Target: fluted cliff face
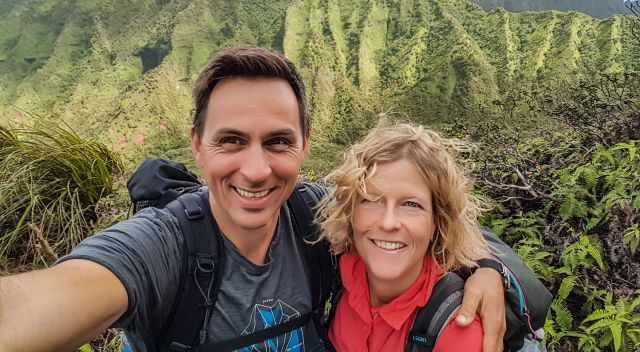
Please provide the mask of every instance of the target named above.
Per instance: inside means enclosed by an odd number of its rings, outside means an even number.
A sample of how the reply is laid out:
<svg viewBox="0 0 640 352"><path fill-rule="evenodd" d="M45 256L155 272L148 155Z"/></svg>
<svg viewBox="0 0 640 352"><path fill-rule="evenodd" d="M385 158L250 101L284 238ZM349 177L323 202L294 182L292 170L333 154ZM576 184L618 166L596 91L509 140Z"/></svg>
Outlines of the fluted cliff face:
<svg viewBox="0 0 640 352"><path fill-rule="evenodd" d="M452 104L478 104L494 100L507 90L528 81L541 81L571 76L592 70L614 72L638 69L638 45L629 34L630 19L621 17L599 20L577 13L546 12L517 14L498 10L488 13L469 1L406 0L389 3L381 1L322 1L306 0L289 8L285 27L284 48L289 55L302 64L307 80L319 94L314 97L318 102L316 106L331 106L331 99L343 99L332 94L336 85L348 84L362 91L376 90L399 96L412 97L404 100L421 106L420 112L444 116ZM331 121L329 115L322 120Z"/></svg>
<svg viewBox="0 0 640 352"><path fill-rule="evenodd" d="M345 117L356 96L386 96L408 106L408 112L444 120L452 105L475 105L490 102L511 88L525 82L562 78L594 70L616 72L639 69L640 44L629 36L631 18L617 17L601 20L580 13L544 12L511 13L500 10L486 12L471 0L383 0L216 1L32 0L15 2L3 2L0 20L0 110L5 111L0 120L19 120L29 118L10 107L63 119L80 130L123 148L136 143L126 136L134 132L147 137L153 133L148 126L173 120L187 123L190 107L190 85L199 69L211 55L221 48L237 45L261 45L282 50L299 65L307 83L316 131L357 123Z"/></svg>

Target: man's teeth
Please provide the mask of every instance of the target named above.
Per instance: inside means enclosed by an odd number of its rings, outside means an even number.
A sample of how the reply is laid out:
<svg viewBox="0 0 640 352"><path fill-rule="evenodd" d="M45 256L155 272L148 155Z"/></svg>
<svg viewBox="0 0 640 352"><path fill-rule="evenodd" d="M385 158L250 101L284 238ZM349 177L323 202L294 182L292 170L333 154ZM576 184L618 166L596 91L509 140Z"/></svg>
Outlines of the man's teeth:
<svg viewBox="0 0 640 352"><path fill-rule="evenodd" d="M374 244L378 247L387 250L396 250L402 248L406 246L404 243L396 242L392 242L377 240L373 240Z"/></svg>
<svg viewBox="0 0 640 352"><path fill-rule="evenodd" d="M252 192L240 189L241 188L235 188L239 195L240 195L245 198L260 198L266 196L269 192L269 190L266 190L258 192Z"/></svg>

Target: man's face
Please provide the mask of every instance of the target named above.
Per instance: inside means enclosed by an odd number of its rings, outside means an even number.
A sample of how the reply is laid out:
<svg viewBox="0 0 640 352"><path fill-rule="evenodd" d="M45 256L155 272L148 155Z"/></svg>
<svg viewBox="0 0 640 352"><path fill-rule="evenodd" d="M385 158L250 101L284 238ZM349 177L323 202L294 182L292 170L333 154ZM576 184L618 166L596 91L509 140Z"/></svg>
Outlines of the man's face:
<svg viewBox="0 0 640 352"><path fill-rule="evenodd" d="M192 152L209 187L213 215L224 233L228 235L243 231L275 228L280 208L290 195L297 181L299 169L304 159L306 142L300 125L298 104L293 90L285 80L270 78L229 78L222 81L215 87L209 98L204 128L201 138L192 131Z"/></svg>

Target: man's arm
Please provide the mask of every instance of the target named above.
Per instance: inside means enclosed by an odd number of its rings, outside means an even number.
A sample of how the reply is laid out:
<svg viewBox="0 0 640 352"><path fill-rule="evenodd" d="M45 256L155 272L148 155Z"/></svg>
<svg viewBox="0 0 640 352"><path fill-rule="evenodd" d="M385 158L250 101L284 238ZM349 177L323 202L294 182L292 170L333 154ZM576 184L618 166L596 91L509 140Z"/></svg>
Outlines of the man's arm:
<svg viewBox="0 0 640 352"><path fill-rule="evenodd" d="M506 332L505 299L502 277L498 272L493 269L487 268L479 268L466 280L462 305L456 318L456 323L463 327L471 324L476 313L480 316L483 332L483 352L503 352L503 339Z"/></svg>
<svg viewBox="0 0 640 352"><path fill-rule="evenodd" d="M496 268L490 265L486 267L481 266L466 282L463 303L457 318L457 323L462 326L468 324L477 310L481 318L484 332L483 348L485 352L503 351L503 336L511 334L507 326L505 314L506 310L503 282L503 268ZM508 272L515 277L519 286L531 300L525 302L526 306L529 311L530 328L536 329L544 325L546 315L553 298L544 285L513 250L497 236L486 229L482 229L483 236L487 241L493 256L508 268ZM515 313L521 310L517 303L510 301L508 310ZM513 294L513 284L510 290Z"/></svg>
<svg viewBox="0 0 640 352"><path fill-rule="evenodd" d="M9 352L71 351L100 334L112 324L126 311L128 302L126 290L122 284L112 272L98 264L85 260L76 259L64 262L52 268L8 277L0 278L0 351Z"/></svg>

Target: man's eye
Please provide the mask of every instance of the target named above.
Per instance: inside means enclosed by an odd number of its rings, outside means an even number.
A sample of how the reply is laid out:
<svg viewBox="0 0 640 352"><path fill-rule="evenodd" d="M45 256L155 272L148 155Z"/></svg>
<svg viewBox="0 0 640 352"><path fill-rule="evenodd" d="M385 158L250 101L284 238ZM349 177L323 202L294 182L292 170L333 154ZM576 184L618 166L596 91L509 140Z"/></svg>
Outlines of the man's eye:
<svg viewBox="0 0 640 352"><path fill-rule="evenodd" d="M289 139L282 137L277 137L279 138L274 138L267 141L266 145L270 148L277 151L283 151L289 148L292 144L292 143Z"/></svg>
<svg viewBox="0 0 640 352"><path fill-rule="evenodd" d="M236 137L224 137L219 140L219 142L222 144L242 144L243 142L240 138Z"/></svg>
<svg viewBox="0 0 640 352"><path fill-rule="evenodd" d="M228 136L226 137L222 137L218 140L218 144L223 148L226 150L236 150L238 149L245 144L246 144L244 140L241 138L233 136Z"/></svg>

